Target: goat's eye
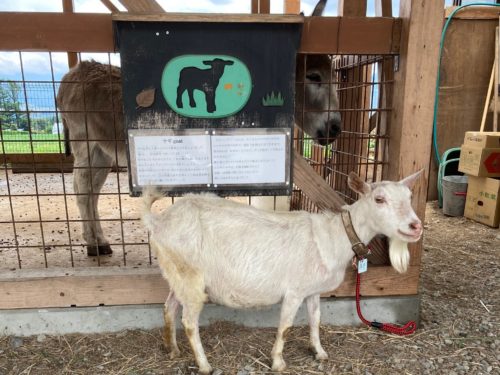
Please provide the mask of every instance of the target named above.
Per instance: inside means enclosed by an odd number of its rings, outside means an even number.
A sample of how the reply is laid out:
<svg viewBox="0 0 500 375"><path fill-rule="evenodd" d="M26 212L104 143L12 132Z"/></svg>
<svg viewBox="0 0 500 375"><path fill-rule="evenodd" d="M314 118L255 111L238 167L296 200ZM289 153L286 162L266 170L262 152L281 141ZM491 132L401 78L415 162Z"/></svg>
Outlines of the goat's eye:
<svg viewBox="0 0 500 375"><path fill-rule="evenodd" d="M385 198L381 196L377 196L376 198L375 196L375 201L377 204L381 204L386 203L386 202Z"/></svg>
<svg viewBox="0 0 500 375"><path fill-rule="evenodd" d="M306 75L306 78L313 82L320 83L322 81L321 76L317 73L310 73Z"/></svg>

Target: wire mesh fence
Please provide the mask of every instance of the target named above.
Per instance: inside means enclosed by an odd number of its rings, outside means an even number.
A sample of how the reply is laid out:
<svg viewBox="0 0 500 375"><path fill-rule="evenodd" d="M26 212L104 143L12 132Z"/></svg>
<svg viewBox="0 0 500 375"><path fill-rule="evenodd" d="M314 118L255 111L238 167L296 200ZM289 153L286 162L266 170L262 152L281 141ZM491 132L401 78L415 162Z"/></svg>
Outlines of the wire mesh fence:
<svg viewBox="0 0 500 375"><path fill-rule="evenodd" d="M342 131L334 140L325 136L321 146L308 135L301 132L296 132L295 149L303 155L320 175L350 204L357 198L347 186L347 176L352 170L371 183L381 180L387 164L387 158L391 107L394 64L394 56L351 55L347 56L330 56L331 65L329 81L319 83L337 91L338 109L330 107L326 110L330 116L337 111L341 114L342 122ZM312 211L318 211L317 207L297 188L292 195L291 208ZM298 82L305 82L302 86L318 84L309 81L304 77L298 77Z"/></svg>
<svg viewBox="0 0 500 375"><path fill-rule="evenodd" d="M37 60L31 54L24 53L9 54L16 72L0 78L0 263L2 268L46 268L57 267L118 266L149 267L156 263L148 243L148 237L139 220L140 199L129 197L128 175L119 156L119 142L124 143L124 134L115 135L115 156L106 164L75 165L72 169L72 159L64 156L66 150L61 114L56 106L56 98L66 66L65 54L45 53L40 60L37 74L27 70L28 61ZM311 56L300 56L297 75L296 120L304 127L311 113L323 113L326 121L334 128L336 115L341 119L341 132L327 130L324 134L309 134L297 129L293 140L295 150L305 157L317 172L349 203L356 198L347 189L347 176L350 171L355 171L368 181L380 181L387 163L386 159L394 58L390 56L323 56L321 66ZM92 231L97 229L95 222L101 227L107 243L114 251L112 256L87 257L87 242L83 228L88 222ZM300 209L312 211L318 210L297 187L290 198L268 197L265 206L270 209ZM80 172L92 175L113 169L102 182L102 189L80 190L76 181ZM70 139L74 145L82 143L90 154L95 143L100 138ZM81 207L85 199L99 202L98 209L91 213L82 211ZM82 103L83 127L96 108L88 108ZM104 54L100 58L102 62L116 65L117 55ZM327 99L320 105L314 104L310 99L314 94ZM245 203L255 204L261 197L236 198ZM164 199L163 205L170 205L174 199ZM82 61L90 56L80 55ZM112 114L113 109L104 109ZM110 126L116 125L112 120Z"/></svg>

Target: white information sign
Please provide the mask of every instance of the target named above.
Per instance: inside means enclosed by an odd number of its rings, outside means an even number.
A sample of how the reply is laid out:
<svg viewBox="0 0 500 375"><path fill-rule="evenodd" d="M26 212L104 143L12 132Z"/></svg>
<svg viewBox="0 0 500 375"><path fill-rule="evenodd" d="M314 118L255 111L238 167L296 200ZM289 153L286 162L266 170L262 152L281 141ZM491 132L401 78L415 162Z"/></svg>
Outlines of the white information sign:
<svg viewBox="0 0 500 375"><path fill-rule="evenodd" d="M289 137L290 133L288 130L260 133L256 128L250 131L237 129L218 132L199 129L194 129L175 134L173 130L166 134L156 130L148 134L146 130L129 131L132 184L134 188L147 185L180 187L184 186L213 187L264 184L289 186Z"/></svg>
<svg viewBox="0 0 500 375"><path fill-rule="evenodd" d="M213 183L217 185L236 184L286 183L286 157L286 135L282 134L267 134L265 135L230 135L212 136L212 141Z"/></svg>
<svg viewBox="0 0 500 375"><path fill-rule="evenodd" d="M211 174L210 155L210 135L187 135L185 136L134 136L135 158L137 178L137 184L141 186L148 185L189 185L210 184L212 180Z"/></svg>

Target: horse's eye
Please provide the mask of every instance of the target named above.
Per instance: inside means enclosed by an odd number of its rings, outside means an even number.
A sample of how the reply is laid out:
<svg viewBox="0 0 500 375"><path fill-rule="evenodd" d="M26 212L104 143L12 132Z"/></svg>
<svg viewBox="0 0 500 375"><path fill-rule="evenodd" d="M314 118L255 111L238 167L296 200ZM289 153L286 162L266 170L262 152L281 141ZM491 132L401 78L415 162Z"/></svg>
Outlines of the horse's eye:
<svg viewBox="0 0 500 375"><path fill-rule="evenodd" d="M313 82L319 83L322 80L321 77L318 73L310 73L306 75L306 78Z"/></svg>

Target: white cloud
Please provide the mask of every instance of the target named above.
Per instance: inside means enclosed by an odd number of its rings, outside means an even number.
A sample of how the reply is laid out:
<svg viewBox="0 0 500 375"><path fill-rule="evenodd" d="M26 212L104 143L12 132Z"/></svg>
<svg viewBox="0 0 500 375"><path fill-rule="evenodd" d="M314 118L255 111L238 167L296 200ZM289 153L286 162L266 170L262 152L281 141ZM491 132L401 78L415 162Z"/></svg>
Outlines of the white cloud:
<svg viewBox="0 0 500 375"><path fill-rule="evenodd" d="M62 12L62 1L52 0L47 1L33 0L28 0L6 1L5 0L0 2L0 11L12 11L35 12Z"/></svg>

